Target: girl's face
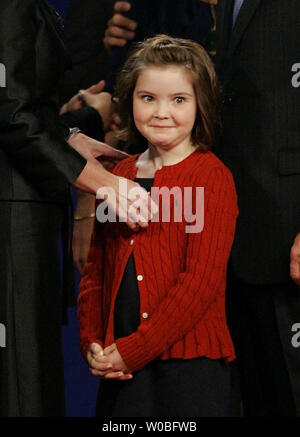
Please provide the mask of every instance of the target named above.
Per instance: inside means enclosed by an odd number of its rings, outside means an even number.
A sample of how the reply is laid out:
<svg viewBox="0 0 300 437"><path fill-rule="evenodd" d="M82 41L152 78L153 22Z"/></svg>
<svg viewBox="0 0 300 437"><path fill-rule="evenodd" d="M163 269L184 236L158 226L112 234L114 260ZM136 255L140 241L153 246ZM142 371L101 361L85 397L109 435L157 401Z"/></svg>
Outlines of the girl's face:
<svg viewBox="0 0 300 437"><path fill-rule="evenodd" d="M142 70L138 78L133 95L133 114L136 127L143 136L147 139L149 144L158 147L169 150L177 146L191 146L191 134L196 117L197 107L196 96L194 91L191 77L183 67L172 65L170 66L152 66Z"/></svg>

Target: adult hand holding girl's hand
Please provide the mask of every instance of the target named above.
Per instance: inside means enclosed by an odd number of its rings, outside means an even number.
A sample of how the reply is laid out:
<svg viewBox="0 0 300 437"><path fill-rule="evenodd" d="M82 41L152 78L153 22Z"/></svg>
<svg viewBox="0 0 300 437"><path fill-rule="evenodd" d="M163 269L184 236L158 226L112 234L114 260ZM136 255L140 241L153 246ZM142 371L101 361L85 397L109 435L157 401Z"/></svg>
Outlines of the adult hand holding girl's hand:
<svg viewBox="0 0 300 437"><path fill-rule="evenodd" d="M115 343L108 347L103 351L103 348L97 343L92 343L89 348L87 355L87 360L89 364L90 371L93 375L103 377L101 378L108 379L127 380L133 377L119 353L115 344Z"/></svg>
<svg viewBox="0 0 300 437"><path fill-rule="evenodd" d="M111 173L104 171L104 167L108 168L109 164L114 164L128 156L126 153L115 149L105 144L95 140L80 132L73 135L69 140L69 144L88 161L85 167L73 185L81 190L92 193L100 193L100 189L103 188L105 193L107 188L111 188L115 196L109 196L106 200L107 204L133 231L137 231L141 228L146 228L150 219L157 213L158 207L145 190L137 183L131 180L125 179ZM140 201L138 206L135 201L136 199L134 194L137 187L140 191ZM100 163L95 159L101 157ZM103 167L99 164L103 163ZM100 194L98 198L102 198Z"/></svg>

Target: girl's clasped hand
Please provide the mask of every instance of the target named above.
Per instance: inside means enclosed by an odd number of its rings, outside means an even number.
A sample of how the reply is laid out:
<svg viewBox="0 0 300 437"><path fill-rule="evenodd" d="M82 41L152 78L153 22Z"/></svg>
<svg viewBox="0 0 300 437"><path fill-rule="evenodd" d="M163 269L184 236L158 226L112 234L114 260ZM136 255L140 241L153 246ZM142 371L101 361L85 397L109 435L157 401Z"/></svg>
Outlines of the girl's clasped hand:
<svg viewBox="0 0 300 437"><path fill-rule="evenodd" d="M99 376L106 379L128 380L133 378L132 374L126 365L118 351L116 344L114 343L104 349L97 343L92 343L89 348L87 356L90 372L95 376Z"/></svg>

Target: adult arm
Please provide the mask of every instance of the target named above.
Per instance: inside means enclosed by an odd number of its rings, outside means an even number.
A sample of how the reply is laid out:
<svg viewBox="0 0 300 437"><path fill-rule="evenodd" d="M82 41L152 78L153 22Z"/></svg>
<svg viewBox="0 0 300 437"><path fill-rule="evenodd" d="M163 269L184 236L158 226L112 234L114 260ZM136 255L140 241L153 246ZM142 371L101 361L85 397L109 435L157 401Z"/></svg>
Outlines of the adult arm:
<svg viewBox="0 0 300 437"><path fill-rule="evenodd" d="M41 97L37 73L39 63L43 61L37 57L37 51L52 35L46 32L45 19L40 1L28 0L10 0L1 5L0 24L0 58L6 69L6 87L0 89L0 146L8 156L12 165L16 168L37 188L43 192L49 193L50 189L53 194L65 190L68 184L74 182L86 164L86 160L73 150L64 139L68 132L56 116L56 105L48 96L45 89L45 101ZM57 129L46 129L40 114L45 108L53 119L51 125ZM50 88L56 84L49 84Z"/></svg>
<svg viewBox="0 0 300 437"><path fill-rule="evenodd" d="M103 141L105 133L102 119L98 111L93 108L88 106L73 111L69 111L61 115L60 118L61 122L71 128L73 127L77 127L88 136L95 139L99 141Z"/></svg>
<svg viewBox="0 0 300 437"><path fill-rule="evenodd" d="M56 88L57 83L50 83L42 91L43 86L40 82L42 74L37 74L40 68L44 68L43 61L47 62L51 53L44 54L51 38L58 38L50 32L45 14L45 4L39 0L3 0L0 18L0 58L6 69L7 84L5 88L0 88L0 147L8 157L12 165L16 169L35 187L42 193L46 193L55 199L58 192L65 191L69 184L95 195L100 187L109 186L113 188L117 195L117 214L126 217L127 224L132 228L136 228L133 220L127 218L127 206L128 195L119 196L119 178L107 171L95 158L100 155L108 154L112 158L118 158L121 153L82 134L77 134L69 140L70 147L64 138L68 133L68 129L60 123L56 102L52 95ZM147 226L147 222L139 221L141 227ZM129 188L134 184L130 181ZM43 53L44 58L40 59Z"/></svg>

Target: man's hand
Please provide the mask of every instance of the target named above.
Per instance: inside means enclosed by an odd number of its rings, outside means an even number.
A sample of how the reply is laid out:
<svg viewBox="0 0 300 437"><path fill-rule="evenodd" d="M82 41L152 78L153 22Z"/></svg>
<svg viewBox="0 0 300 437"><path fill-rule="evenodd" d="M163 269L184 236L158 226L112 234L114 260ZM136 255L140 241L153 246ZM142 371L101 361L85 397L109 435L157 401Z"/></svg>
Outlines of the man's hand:
<svg viewBox="0 0 300 437"><path fill-rule="evenodd" d="M135 31L138 25L136 21L130 19L124 16L122 13L127 12L131 9L131 4L126 1L117 1L114 6L114 14L112 18L108 21L104 39L103 38L104 46L109 53L113 47L124 47L129 40L133 40L135 36ZM200 1L214 5L218 4L218 0L202 0Z"/></svg>
<svg viewBox="0 0 300 437"><path fill-rule="evenodd" d="M110 379L125 380L132 379L132 374L128 372L126 373L122 370L117 368L116 363L114 364L110 361L111 356L114 360L116 355L107 356L100 345L96 343L92 343L89 348L87 355L87 360L89 365L89 369L91 373L95 376L100 376L101 378ZM125 366L123 366L123 367L125 371Z"/></svg>
<svg viewBox="0 0 300 437"><path fill-rule="evenodd" d="M106 92L95 93L88 90L80 90L78 94L83 104L83 105L92 107L97 110L101 117L103 122L104 131L107 131L109 129L112 122L112 116L115 108L115 104L113 102L111 98L112 97L110 93Z"/></svg>
<svg viewBox="0 0 300 437"><path fill-rule="evenodd" d="M135 31L137 27L137 23L135 21L128 18L123 15L122 16L122 12L128 12L131 8L131 4L126 1L117 1L114 6L114 10L115 12L112 18L108 21L103 42L106 49L109 53L113 47L124 47L129 40L133 40L135 36Z"/></svg>
<svg viewBox="0 0 300 437"><path fill-rule="evenodd" d="M66 103L61 107L59 114L61 115L67 112L80 109L87 105L82 97L82 92L85 92L91 94L97 94L101 93L105 85L105 81L101 80L96 84L92 85L92 86L85 90L81 90L75 95Z"/></svg>
<svg viewBox="0 0 300 437"><path fill-rule="evenodd" d="M298 286L300 286L300 232L296 237L293 245L290 252L290 275L291 277Z"/></svg>

